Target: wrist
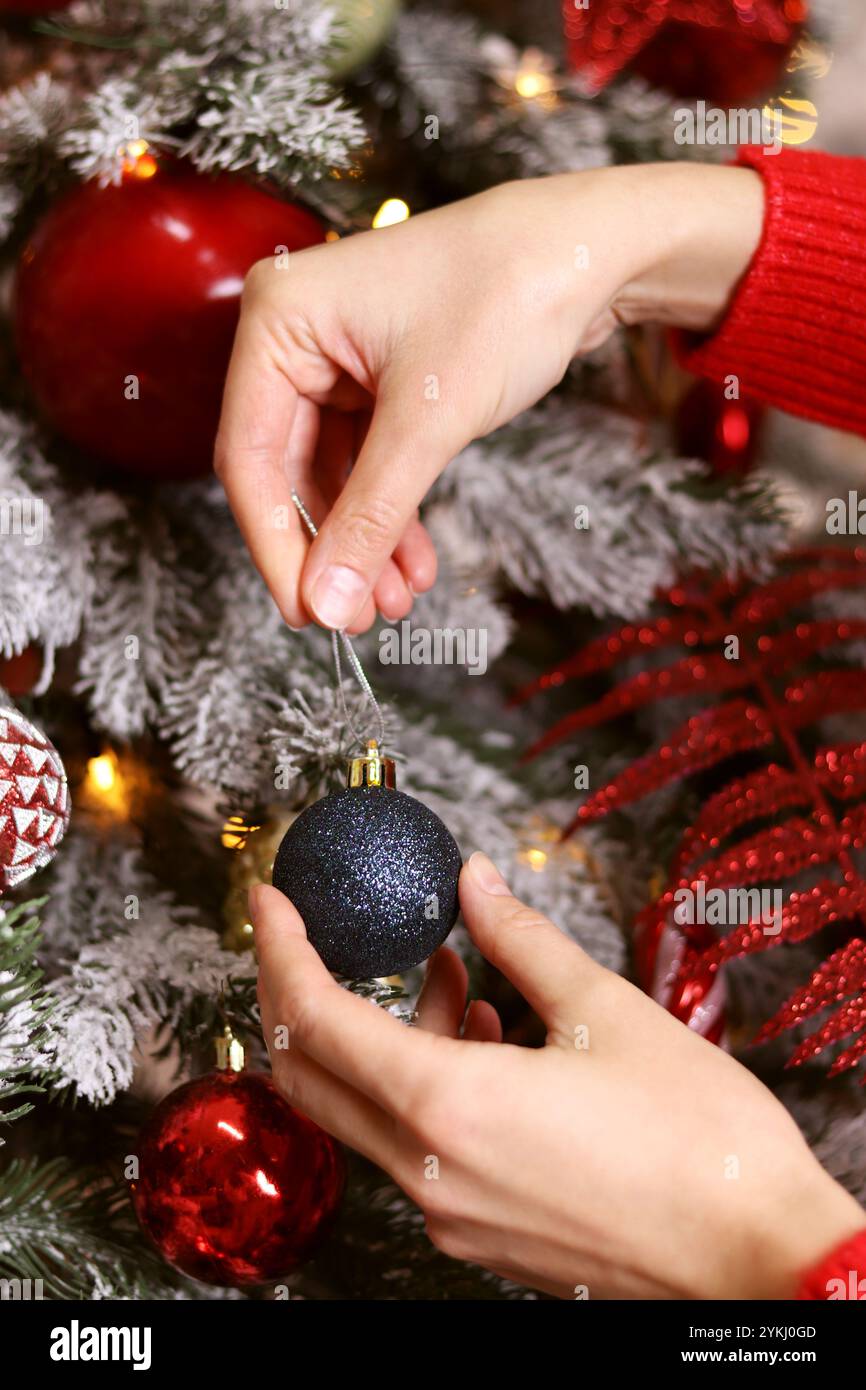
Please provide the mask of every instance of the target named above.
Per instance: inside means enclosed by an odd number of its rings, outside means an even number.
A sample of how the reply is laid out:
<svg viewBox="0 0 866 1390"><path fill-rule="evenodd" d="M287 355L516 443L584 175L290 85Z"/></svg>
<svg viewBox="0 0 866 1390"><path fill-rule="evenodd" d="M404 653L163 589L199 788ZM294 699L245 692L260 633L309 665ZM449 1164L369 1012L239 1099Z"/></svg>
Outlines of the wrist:
<svg viewBox="0 0 866 1390"><path fill-rule="evenodd" d="M764 192L761 177L751 169L682 163L643 166L619 172L631 175L635 225L641 236L637 268L616 294L612 305L617 316L624 323L654 322L700 332L715 330L727 310L736 287L751 262L760 241L764 214Z"/></svg>
<svg viewBox="0 0 866 1390"><path fill-rule="evenodd" d="M815 1269L838 1247L866 1227L866 1214L856 1201L810 1157L802 1171L788 1181L776 1173L763 1192L757 1192L751 1211L746 1214L741 1248L731 1275L730 1286L722 1290L721 1297L744 1299L791 1299L796 1297L806 1275Z"/></svg>

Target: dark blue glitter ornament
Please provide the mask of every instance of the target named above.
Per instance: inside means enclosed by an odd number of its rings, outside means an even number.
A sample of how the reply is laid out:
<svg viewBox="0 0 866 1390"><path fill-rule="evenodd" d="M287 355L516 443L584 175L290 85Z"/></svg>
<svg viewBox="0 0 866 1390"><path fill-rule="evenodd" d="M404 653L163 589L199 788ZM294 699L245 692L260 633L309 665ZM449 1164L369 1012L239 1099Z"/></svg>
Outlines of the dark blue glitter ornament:
<svg viewBox="0 0 866 1390"><path fill-rule="evenodd" d="M330 971L354 980L398 974L426 959L446 938L458 914L457 884L462 861L456 842L439 817L420 801L394 789L394 765L371 740L365 755L350 762L348 787L314 802L299 815L283 838L274 863L273 884L293 902L305 922L308 937Z"/></svg>

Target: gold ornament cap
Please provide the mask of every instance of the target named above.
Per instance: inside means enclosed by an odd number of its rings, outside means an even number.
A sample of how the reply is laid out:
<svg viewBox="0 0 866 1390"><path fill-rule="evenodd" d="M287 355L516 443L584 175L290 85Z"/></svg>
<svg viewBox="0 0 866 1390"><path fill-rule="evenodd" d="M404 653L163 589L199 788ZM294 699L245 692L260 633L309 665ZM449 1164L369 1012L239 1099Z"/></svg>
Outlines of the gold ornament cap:
<svg viewBox="0 0 866 1390"><path fill-rule="evenodd" d="M245 1053L243 1045L234 1035L229 1026L225 1025L222 1035L217 1035L214 1040L216 1055L216 1066L218 1070L223 1071L241 1072L244 1068L245 1062Z"/></svg>
<svg viewBox="0 0 866 1390"><path fill-rule="evenodd" d="M390 789L396 789L396 766L394 760L383 755L376 739L369 739L364 753L348 760L346 784L348 788L369 787L384 787Z"/></svg>

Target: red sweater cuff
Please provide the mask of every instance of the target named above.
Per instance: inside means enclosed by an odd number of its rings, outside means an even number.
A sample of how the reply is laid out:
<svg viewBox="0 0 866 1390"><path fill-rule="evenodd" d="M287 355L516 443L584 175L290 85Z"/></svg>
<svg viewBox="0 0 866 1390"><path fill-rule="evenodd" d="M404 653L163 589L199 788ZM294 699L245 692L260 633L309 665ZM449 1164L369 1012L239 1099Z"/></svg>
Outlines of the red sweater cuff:
<svg viewBox="0 0 866 1390"><path fill-rule="evenodd" d="M738 163L754 168L764 181L767 202L761 242L718 331L708 339L678 334L675 345L679 359L690 371L719 381L736 374L744 395L845 430L866 433L866 160L787 150L770 156L760 147L743 147L738 154Z"/></svg>
<svg viewBox="0 0 866 1390"><path fill-rule="evenodd" d="M837 1301L841 1300L866 1301L866 1228L835 1249L812 1271L805 1275L796 1297L801 1300L812 1300Z"/></svg>

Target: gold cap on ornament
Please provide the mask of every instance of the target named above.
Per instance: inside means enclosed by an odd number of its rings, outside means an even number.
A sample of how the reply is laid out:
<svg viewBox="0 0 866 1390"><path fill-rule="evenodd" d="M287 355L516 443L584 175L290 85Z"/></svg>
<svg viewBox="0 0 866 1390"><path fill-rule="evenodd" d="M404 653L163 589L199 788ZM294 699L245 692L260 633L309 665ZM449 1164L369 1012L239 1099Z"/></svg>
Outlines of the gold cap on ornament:
<svg viewBox="0 0 866 1390"><path fill-rule="evenodd" d="M216 1065L218 1070L225 1071L239 1072L244 1069L245 1061L245 1053L243 1045L234 1035L229 1026L225 1025L222 1035L217 1035L214 1040L216 1055Z"/></svg>
<svg viewBox="0 0 866 1390"><path fill-rule="evenodd" d="M369 739L364 752L348 760L346 785L350 788L365 787L385 787L391 789L396 788L396 767L393 760L383 755L376 739Z"/></svg>

